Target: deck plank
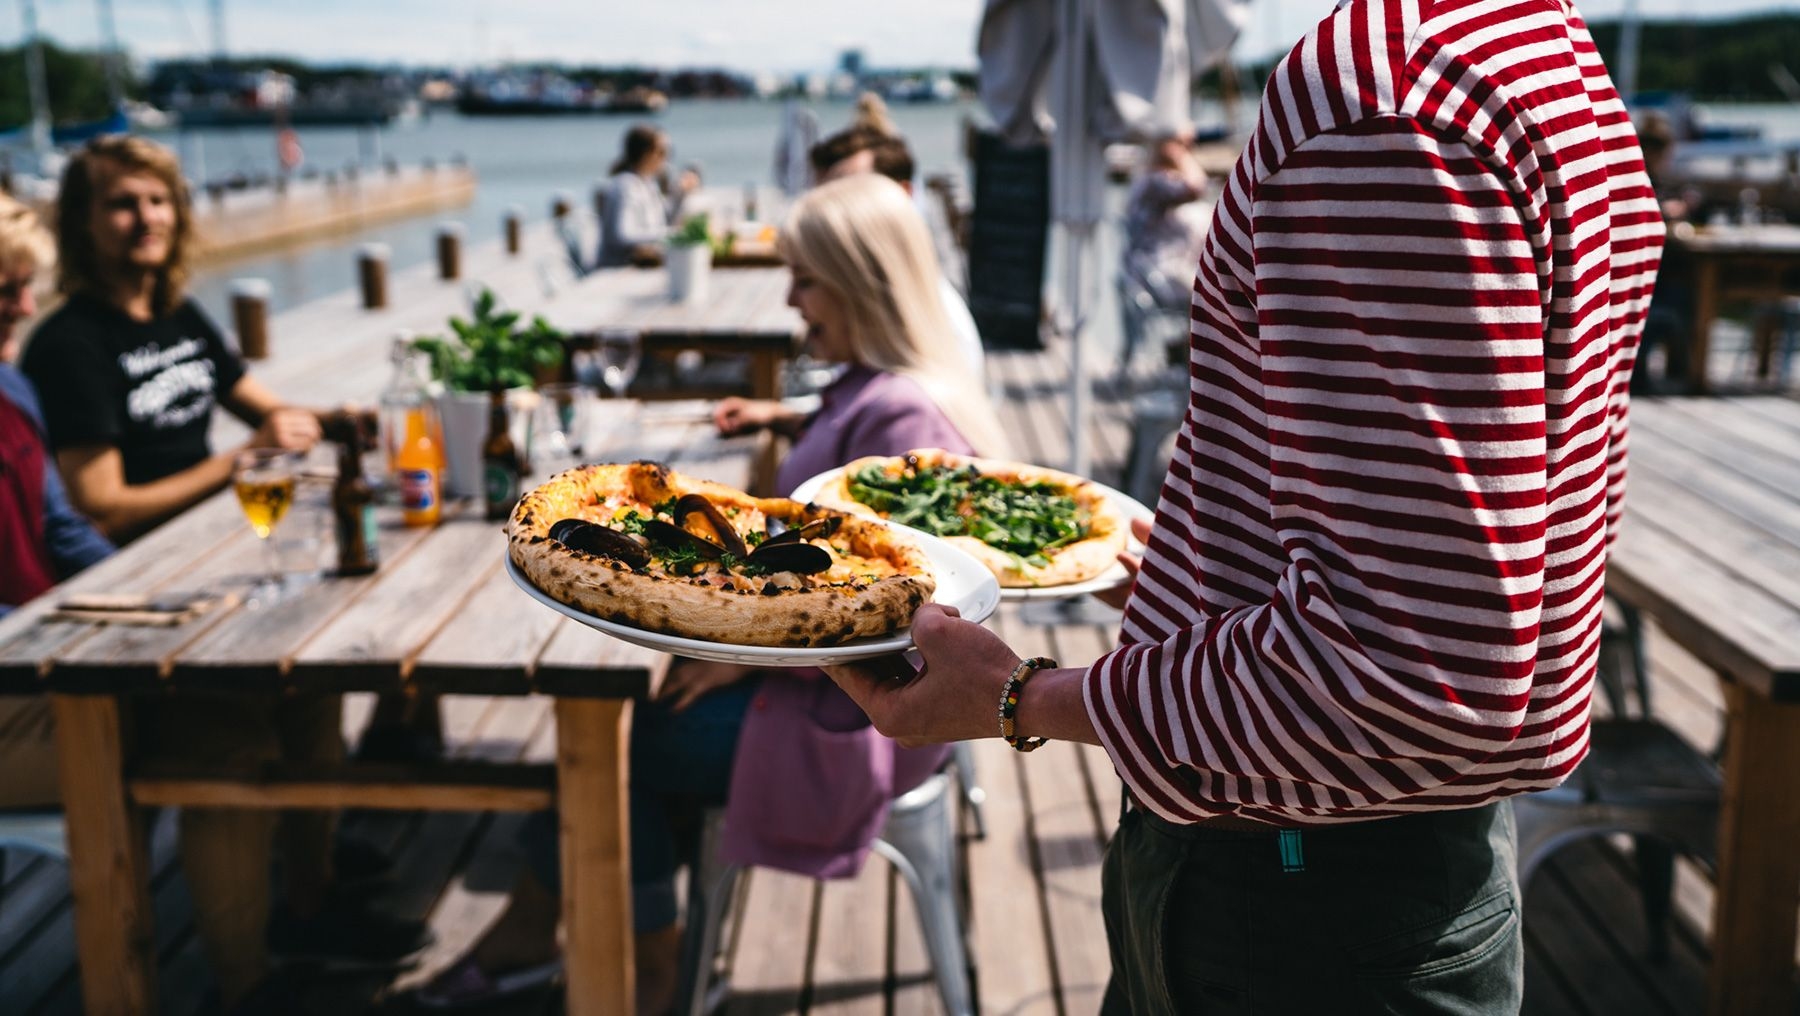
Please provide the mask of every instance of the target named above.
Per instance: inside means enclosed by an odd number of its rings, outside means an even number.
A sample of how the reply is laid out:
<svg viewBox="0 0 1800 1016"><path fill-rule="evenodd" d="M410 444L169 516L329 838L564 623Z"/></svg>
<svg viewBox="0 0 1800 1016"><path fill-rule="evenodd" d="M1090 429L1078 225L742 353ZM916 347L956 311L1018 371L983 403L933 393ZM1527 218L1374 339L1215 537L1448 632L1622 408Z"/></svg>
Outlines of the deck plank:
<svg viewBox="0 0 1800 1016"><path fill-rule="evenodd" d="M879 855L872 855L855 878L822 882L820 887L817 943L810 975L810 1013L820 1016L883 1016L887 1007L886 989L890 918L888 874L892 867Z"/></svg>

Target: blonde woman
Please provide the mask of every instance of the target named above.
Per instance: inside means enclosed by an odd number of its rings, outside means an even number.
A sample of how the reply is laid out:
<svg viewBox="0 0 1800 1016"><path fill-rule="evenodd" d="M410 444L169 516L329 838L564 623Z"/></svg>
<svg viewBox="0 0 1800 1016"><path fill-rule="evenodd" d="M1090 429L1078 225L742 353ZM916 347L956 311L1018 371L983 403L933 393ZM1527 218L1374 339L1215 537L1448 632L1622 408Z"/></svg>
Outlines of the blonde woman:
<svg viewBox="0 0 1800 1016"><path fill-rule="evenodd" d="M858 174L822 184L796 203L778 243L793 273L788 301L806 321L808 352L822 360L847 365L847 372L825 392L826 407L811 418L777 403L727 398L715 411L715 422L726 435L767 428L801 439L784 463L777 480L788 489L810 475L866 454L891 454L863 447L884 441L889 421L905 416L914 427L949 427L961 442L983 455L1003 457L1011 450L1001 425L961 349L939 293L941 273L927 229L902 186L877 174ZM916 441L908 447L929 446L930 441Z"/></svg>
<svg viewBox="0 0 1800 1016"><path fill-rule="evenodd" d="M40 405L31 384L9 364L18 325L36 314L33 284L36 273L54 262L54 244L31 210L0 192L0 563L0 617L41 595L58 582L111 554L112 546L70 506L46 445ZM0 809L50 807L58 802L55 746L49 701L43 696L0 697Z"/></svg>
<svg viewBox="0 0 1800 1016"><path fill-rule="evenodd" d="M631 765L631 864L640 1014L662 1014L673 1001L679 940L675 887L680 809L724 804L724 853L730 863L774 867L818 878L850 878L859 871L896 795L916 786L943 764L947 749L907 750L873 730L861 710L818 671L756 672L744 667L686 660L674 665L654 700L635 713ZM1009 448L999 422L961 355L938 298L939 269L925 228L902 187L883 177L867 174L824 184L798 200L778 240L793 273L789 301L806 321L808 346L815 356L845 365L846 372L825 391L820 410L806 417L770 403L728 399L716 409L715 422L727 434L774 426L797 439L777 478L785 493L813 474L865 455L890 455L933 445L968 454L1005 455ZM419 992L418 1001L431 1008L472 1007L540 984L555 974L558 871L555 820L542 814L527 825L523 841L530 862L507 911L473 951Z"/></svg>

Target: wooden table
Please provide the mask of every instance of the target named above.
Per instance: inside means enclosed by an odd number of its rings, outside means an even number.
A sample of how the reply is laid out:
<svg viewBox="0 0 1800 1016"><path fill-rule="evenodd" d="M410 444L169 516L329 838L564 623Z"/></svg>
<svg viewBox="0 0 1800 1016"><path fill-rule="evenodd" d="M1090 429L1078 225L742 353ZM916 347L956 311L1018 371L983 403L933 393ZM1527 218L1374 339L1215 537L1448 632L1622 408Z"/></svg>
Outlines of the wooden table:
<svg viewBox="0 0 1800 1016"><path fill-rule="evenodd" d="M1693 392L1704 393L1709 390L1708 366L1711 327L1717 317L1721 301L1730 297L1774 302L1800 291L1800 227L1782 225L1693 227L1680 224L1669 232L1666 257L1671 269L1678 272L1684 264L1693 279L1694 299L1689 371ZM1771 355L1769 336L1761 336L1758 354L1758 377L1768 378Z"/></svg>
<svg viewBox="0 0 1800 1016"><path fill-rule="evenodd" d="M601 328L623 328L640 333L645 353L694 351L746 355L749 359L748 393L761 400L782 397L782 367L798 350L804 322L786 302L790 276L785 268L749 268L711 272L706 300L680 304L667 299L667 273L658 269L617 268L594 271L560 292L539 310L554 326L572 335L577 348ZM772 493L776 448L768 444L754 469L755 485L762 493Z"/></svg>
<svg viewBox="0 0 1800 1016"><path fill-rule="evenodd" d="M1717 1015L1786 1012L1793 1004L1796 912L1800 905L1800 401L1766 395L1745 398L1638 400L1633 402L1626 517L1608 567L1607 591L1653 618L1668 635L1720 675L1727 704L1727 731L1708 1011Z"/></svg>
<svg viewBox="0 0 1800 1016"><path fill-rule="evenodd" d="M50 693L55 712L85 1012L104 1015L150 1013L156 1006L156 961L139 820L141 806L470 810L533 810L558 806L560 816L569 1013L632 1016L634 995L628 859L626 747L631 698L648 693L667 658L626 645L547 610L518 591L502 570L504 542L497 524L481 520L479 504L453 503L434 529L405 529L390 516L380 534L381 569L371 577L321 579L266 607L223 609L173 628L111 627L44 620L64 596L80 592L153 593L222 588L258 566L256 542L229 491L206 501L0 622L0 693ZM347 691L555 696L558 746L553 767L463 761L423 765L348 763L330 767L271 766L251 772L182 771L126 753L120 726L124 701L134 696L325 694ZM603 458L657 458L723 483L745 483L755 441L717 439L701 405L616 403L588 444Z"/></svg>

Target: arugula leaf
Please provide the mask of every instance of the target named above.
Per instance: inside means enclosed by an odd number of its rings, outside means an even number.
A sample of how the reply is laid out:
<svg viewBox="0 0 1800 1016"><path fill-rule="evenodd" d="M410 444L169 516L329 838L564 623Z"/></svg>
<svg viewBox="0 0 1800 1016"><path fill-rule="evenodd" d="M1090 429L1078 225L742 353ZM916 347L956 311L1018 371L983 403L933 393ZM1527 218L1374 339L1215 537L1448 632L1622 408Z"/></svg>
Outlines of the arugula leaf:
<svg viewBox="0 0 1800 1016"><path fill-rule="evenodd" d="M1074 499L1047 483L1016 484L980 474L973 466L957 469L943 467L909 468L895 475L879 465L858 470L849 483L850 496L897 522L939 536L968 535L1012 557L1021 569L1027 564L1041 567L1048 564L1045 553L1087 537L1090 520Z"/></svg>

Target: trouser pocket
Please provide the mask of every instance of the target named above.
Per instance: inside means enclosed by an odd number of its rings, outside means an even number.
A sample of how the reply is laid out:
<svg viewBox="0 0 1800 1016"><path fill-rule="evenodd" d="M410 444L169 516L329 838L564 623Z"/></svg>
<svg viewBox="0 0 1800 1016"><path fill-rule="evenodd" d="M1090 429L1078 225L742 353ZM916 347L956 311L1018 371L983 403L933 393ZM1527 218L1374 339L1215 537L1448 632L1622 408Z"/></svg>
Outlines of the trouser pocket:
<svg viewBox="0 0 1800 1016"><path fill-rule="evenodd" d="M1513 893L1502 891L1442 920L1352 951L1355 973L1375 1011L1397 1013L1464 1014L1468 1016L1498 1016L1518 1012L1517 974L1522 960L1520 918Z"/></svg>

